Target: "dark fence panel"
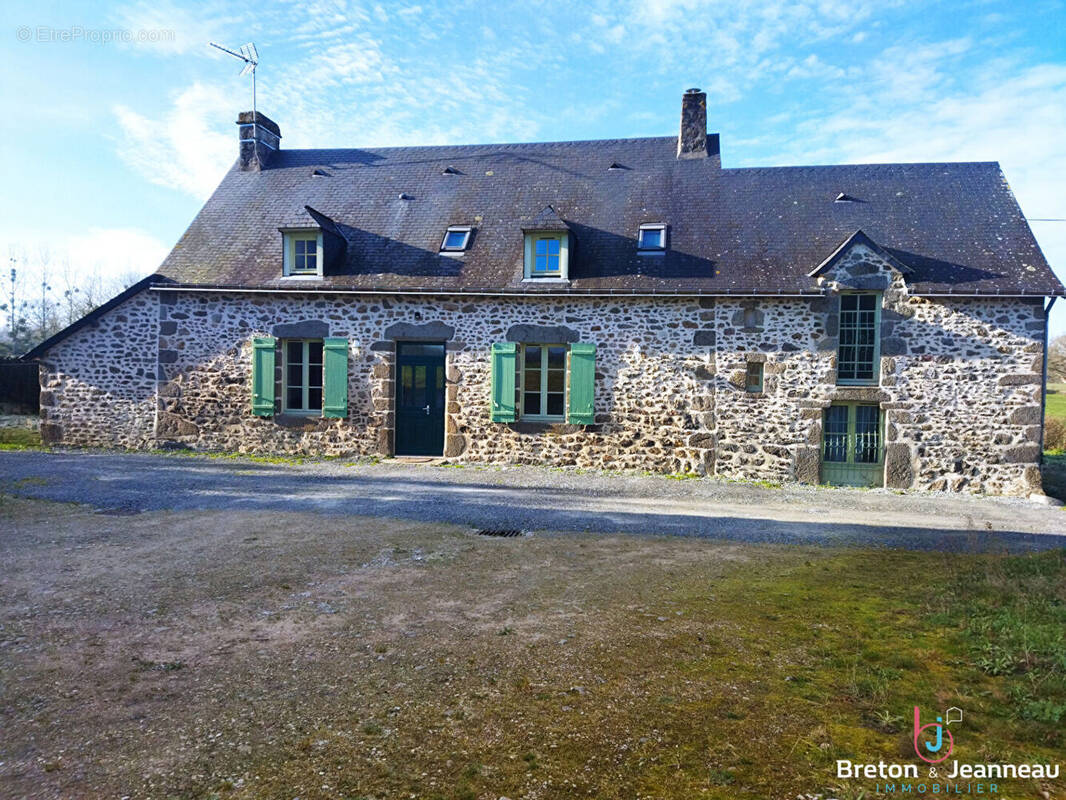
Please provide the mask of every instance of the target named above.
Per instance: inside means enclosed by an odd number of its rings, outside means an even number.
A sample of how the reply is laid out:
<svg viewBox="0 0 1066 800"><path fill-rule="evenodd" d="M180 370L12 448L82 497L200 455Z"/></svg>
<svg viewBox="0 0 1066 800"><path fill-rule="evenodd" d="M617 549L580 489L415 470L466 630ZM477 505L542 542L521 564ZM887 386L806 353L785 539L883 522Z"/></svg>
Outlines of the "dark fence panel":
<svg viewBox="0 0 1066 800"><path fill-rule="evenodd" d="M39 395L40 391L38 366L37 362L25 362L16 360L0 359L0 405L6 411L16 411L35 414L39 412Z"/></svg>

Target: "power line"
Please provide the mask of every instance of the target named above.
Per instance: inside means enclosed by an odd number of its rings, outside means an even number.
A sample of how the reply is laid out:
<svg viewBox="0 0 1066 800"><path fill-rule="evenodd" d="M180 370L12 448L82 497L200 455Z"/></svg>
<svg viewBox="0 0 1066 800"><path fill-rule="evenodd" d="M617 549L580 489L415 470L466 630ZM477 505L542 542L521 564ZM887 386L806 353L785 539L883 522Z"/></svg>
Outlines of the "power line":
<svg viewBox="0 0 1066 800"><path fill-rule="evenodd" d="M1066 222L1066 218L1025 218L1028 220L1026 221L1053 222Z"/></svg>

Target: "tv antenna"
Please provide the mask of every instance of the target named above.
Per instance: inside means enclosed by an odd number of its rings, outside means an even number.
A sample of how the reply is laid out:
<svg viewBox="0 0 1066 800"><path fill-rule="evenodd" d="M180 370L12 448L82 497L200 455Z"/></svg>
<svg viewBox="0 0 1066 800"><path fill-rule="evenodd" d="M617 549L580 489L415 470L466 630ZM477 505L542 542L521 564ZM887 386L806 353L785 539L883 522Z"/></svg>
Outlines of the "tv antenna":
<svg viewBox="0 0 1066 800"><path fill-rule="evenodd" d="M254 43L250 42L241 46L239 52L227 48L213 42L208 42L211 46L244 62L244 66L240 73L240 77L251 73L252 83L253 115L252 119L253 133L253 141L258 143L256 95L256 68L258 64L258 54ZM254 143L253 148L257 162L259 162L258 145Z"/></svg>

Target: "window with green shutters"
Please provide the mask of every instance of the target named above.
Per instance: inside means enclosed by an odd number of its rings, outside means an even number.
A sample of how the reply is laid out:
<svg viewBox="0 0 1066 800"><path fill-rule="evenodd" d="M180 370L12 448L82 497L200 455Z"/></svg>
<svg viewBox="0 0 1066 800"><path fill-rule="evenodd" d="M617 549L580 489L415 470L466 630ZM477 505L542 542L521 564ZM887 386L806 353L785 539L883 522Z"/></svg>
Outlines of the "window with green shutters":
<svg viewBox="0 0 1066 800"><path fill-rule="evenodd" d="M878 380L880 354L879 348L880 295L876 293L847 293L840 296L837 384L846 385L876 384Z"/></svg>
<svg viewBox="0 0 1066 800"><path fill-rule="evenodd" d="M348 373L348 340L343 338L309 339L292 339L282 340L279 348L277 340L271 337L257 337L253 341L252 398L253 414L260 416L272 416L275 412L276 402L275 398L276 388L280 382L282 412L301 414L320 414L325 417L338 418L347 417ZM281 381L277 380L275 369L276 355L280 350L282 360Z"/></svg>
<svg viewBox="0 0 1066 800"><path fill-rule="evenodd" d="M491 419L500 422L512 422L520 419L532 421L555 422L567 421L576 424L592 424L594 415L595 345L586 343L564 344L536 344L496 343L492 348Z"/></svg>

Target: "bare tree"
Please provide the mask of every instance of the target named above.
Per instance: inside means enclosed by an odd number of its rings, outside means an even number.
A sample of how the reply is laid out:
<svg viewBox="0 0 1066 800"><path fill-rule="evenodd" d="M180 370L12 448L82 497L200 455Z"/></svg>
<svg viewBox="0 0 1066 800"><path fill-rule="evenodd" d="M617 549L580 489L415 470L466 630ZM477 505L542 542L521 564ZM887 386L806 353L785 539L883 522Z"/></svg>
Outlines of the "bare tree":
<svg viewBox="0 0 1066 800"><path fill-rule="evenodd" d="M1047 359L1048 380L1052 383L1059 383L1066 382L1066 334L1061 334L1050 341L1048 348Z"/></svg>

